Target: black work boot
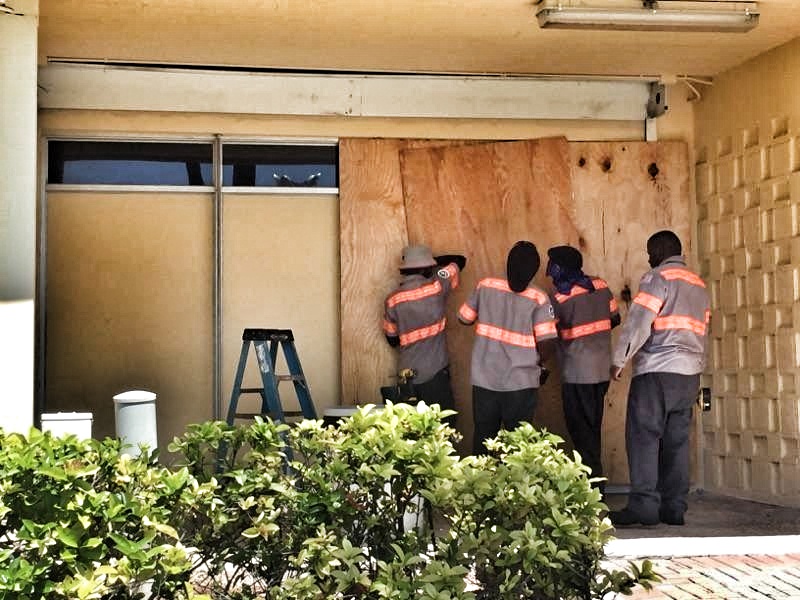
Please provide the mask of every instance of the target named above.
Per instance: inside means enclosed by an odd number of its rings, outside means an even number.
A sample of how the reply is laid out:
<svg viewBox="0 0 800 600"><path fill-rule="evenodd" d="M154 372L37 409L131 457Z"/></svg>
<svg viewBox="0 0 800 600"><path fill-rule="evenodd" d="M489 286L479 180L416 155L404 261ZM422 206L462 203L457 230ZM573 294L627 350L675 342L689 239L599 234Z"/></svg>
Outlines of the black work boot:
<svg viewBox="0 0 800 600"><path fill-rule="evenodd" d="M663 509L659 511L659 518L660 522L670 525L679 526L683 526L685 522L683 513L682 513Z"/></svg>
<svg viewBox="0 0 800 600"><path fill-rule="evenodd" d="M660 520L651 518L643 518L629 509L625 508L619 511L612 511L608 514L612 524L616 527L620 527L642 525L649 526L658 524Z"/></svg>

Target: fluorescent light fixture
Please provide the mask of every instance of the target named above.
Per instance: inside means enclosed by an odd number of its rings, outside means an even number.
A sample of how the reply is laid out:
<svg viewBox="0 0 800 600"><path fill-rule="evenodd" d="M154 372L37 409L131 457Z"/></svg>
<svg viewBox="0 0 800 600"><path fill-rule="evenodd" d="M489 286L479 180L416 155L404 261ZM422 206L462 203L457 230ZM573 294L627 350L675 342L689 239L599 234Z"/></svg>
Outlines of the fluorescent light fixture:
<svg viewBox="0 0 800 600"><path fill-rule="evenodd" d="M757 2L743 1L722 1L716 2L705 0L688 1L676 0L644 0L639 7L612 6L596 7L573 4L553 3L538 10L537 17L541 28L655 31L722 32L747 32L758 24L759 15Z"/></svg>

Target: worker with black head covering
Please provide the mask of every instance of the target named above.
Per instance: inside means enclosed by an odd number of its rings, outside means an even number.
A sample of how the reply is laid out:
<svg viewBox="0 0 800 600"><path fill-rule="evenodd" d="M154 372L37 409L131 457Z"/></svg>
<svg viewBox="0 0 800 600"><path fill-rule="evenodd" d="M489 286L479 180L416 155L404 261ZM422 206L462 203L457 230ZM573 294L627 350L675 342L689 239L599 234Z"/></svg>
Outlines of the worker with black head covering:
<svg viewBox="0 0 800 600"><path fill-rule="evenodd" d="M486 453L484 441L497 435L501 427L512 429L524 422L532 421L537 403L541 369L540 364L541 352L549 353L541 347L556 338L556 325L552 306L546 293L530 283L540 266L539 254L534 244L528 241L519 241L511 248L507 258L507 278L486 278L479 281L475 289L459 310L459 320L466 325L476 324L471 366L471 379L473 394L474 434L474 454Z"/></svg>
<svg viewBox="0 0 800 600"><path fill-rule="evenodd" d="M632 359L633 375L628 396L626 427L626 446L631 486L627 506L622 510L609 513L614 525L653 525L659 522L683 526L689 486L689 433L693 405L699 391L700 377L705 365L710 316L709 298L704 281L686 265L679 238L673 231L665 230L654 234L647 240L647 251L651 268L642 278L613 352L611 377L619 379L625 364Z"/></svg>
<svg viewBox="0 0 800 600"><path fill-rule="evenodd" d="M445 255L434 257L429 247L422 245L404 247L400 272L403 278L397 289L386 298L384 305L383 329L388 342L391 346L399 348L398 372L410 370L413 374L412 384L415 398L430 404L439 404L443 409L454 410L454 401L450 383L449 362L445 336L446 321L445 310L448 293L459 286L459 274L466 264L466 257L459 255ZM448 422L455 424L452 416Z"/></svg>
<svg viewBox="0 0 800 600"><path fill-rule="evenodd" d="M576 248L565 245L549 248L546 274L552 279L555 290L551 297L556 317L559 342L557 347L561 373L562 402L566 424L576 450L581 456L584 463L591 468L593 478L603 477L601 454L601 438L605 399L609 384L609 371L611 364L611 329L621 323L616 300L603 279L586 275L583 271L583 257ZM603 482L596 482L597 487L604 491Z"/></svg>

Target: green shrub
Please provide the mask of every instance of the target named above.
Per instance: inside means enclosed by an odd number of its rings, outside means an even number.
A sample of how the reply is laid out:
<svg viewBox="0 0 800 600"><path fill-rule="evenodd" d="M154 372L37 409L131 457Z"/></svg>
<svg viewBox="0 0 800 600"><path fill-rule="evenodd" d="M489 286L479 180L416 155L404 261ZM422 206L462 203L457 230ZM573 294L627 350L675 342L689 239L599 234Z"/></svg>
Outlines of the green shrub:
<svg viewBox="0 0 800 600"><path fill-rule="evenodd" d="M180 542L178 533L172 525L171 507L193 482L185 469L173 471L154 465L146 454L139 458L119 455L120 444L115 441L80 441L72 435L60 440L32 429L28 437L16 434L0 436L0 598L78 598L132 598L141 584L152 585L154 597L170 598L193 595L187 585L192 569L187 550Z"/></svg>
<svg viewBox="0 0 800 600"><path fill-rule="evenodd" d="M512 431L503 431L489 445L492 456L468 457L459 462L449 478L440 480L425 496L443 512L450 525L443 550L450 559L473 567L478 585L477 598L556 598L564 600L602 598L609 592L629 593L636 583L647 583L654 578L649 561L632 574L605 571L601 566L610 523L601 517L605 507L596 488L591 487L587 475L589 471L577 457L573 460L560 449L561 439L545 431L538 431L528 423Z"/></svg>
<svg viewBox="0 0 800 600"><path fill-rule="evenodd" d="M299 600L355 599L442 600L550 598L563 600L601 598L608 592L629 592L637 583L647 586L656 578L647 562L626 572L608 572L600 567L609 523L600 517L605 508L587 477L588 469L564 454L556 437L528 426L502 433L492 445L492 456L459 458L452 447L456 433L441 421L447 413L434 406L387 405L381 412L367 406L337 427L324 427L320 421L305 421L293 427L258 420L249 427L233 427L217 421L195 425L169 446L182 459L172 468L157 465L152 457L120 457L117 441L58 440L33 430L29 436L0 436L0 598L183 598L246 599ZM151 592L140 586L143 582L153 583Z"/></svg>
<svg viewBox="0 0 800 600"><path fill-rule="evenodd" d="M588 469L562 452L559 438L526 425L513 432L503 432L492 445L493 456L458 458L452 444L455 432L441 422L444 414L437 406L387 405L381 412L365 406L337 428L325 427L318 421L305 421L291 429L260 421L249 428L233 428L217 422L196 426L169 448L188 457L187 466L209 491L195 499L191 521L196 528L187 544L197 548L206 567L208 590L215 596L249 598L259 594L273 599L380 598L416 599L535 598L592 599L613 592L628 593L638 583L647 586L656 578L648 562L627 572L603 570L601 562L610 524L600 516L605 508L588 479ZM404 523L409 514L418 517L413 528ZM224 465L225 469L215 477L213 465ZM474 589L467 591L465 580L472 580ZM432 528L434 518L445 527Z"/></svg>

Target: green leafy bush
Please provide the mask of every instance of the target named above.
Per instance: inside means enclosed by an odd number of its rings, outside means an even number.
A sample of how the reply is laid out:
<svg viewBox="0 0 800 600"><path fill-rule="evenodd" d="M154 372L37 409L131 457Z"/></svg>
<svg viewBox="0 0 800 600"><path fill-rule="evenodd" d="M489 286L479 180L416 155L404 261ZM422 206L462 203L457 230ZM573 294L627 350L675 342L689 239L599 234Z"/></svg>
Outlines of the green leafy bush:
<svg viewBox="0 0 800 600"><path fill-rule="evenodd" d="M0 598L67 598L74 599L113 598L133 598L142 586L153 589L154 597L168 598L193 595L187 584L192 571L189 555L172 523L171 507L193 483L186 469L170 470L154 465L146 454L139 458L119 455L120 445L115 441L79 441L73 435L59 440L33 429L28 437L16 434L0 436Z"/></svg>
<svg viewBox="0 0 800 600"><path fill-rule="evenodd" d="M9 435L0 438L0 598L192 598L290 600L364 599L441 600L548 598L581 599L601 598L608 592L628 593L637 583L647 586L656 578L648 564L610 573L600 566L609 523L601 518L604 507L587 477L588 469L564 454L556 437L528 426L502 433L492 444L492 456L459 458L452 447L456 433L441 421L448 414L435 406L388 405L381 411L366 406L338 427L324 427L320 421L305 421L293 427L258 420L249 427L232 427L218 421L194 425L169 448L181 458L175 467L158 466L151 457L119 457L119 443L57 439L33 430L29 436Z"/></svg>

